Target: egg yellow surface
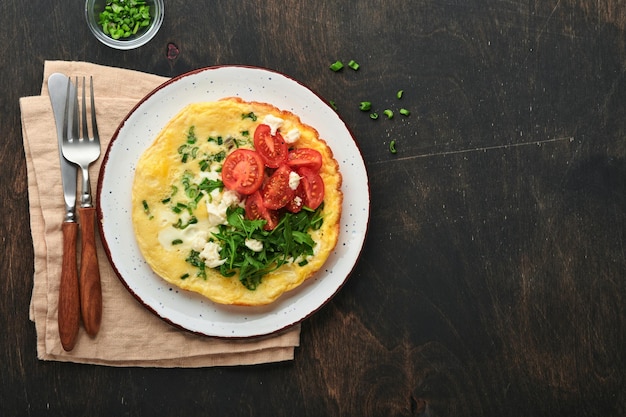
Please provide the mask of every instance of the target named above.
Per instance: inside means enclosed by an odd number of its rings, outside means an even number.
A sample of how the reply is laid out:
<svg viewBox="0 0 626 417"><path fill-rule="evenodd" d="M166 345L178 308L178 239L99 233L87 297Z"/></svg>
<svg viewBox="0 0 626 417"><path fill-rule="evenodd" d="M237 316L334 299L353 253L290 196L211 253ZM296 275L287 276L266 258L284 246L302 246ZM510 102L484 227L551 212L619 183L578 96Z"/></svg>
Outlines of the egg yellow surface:
<svg viewBox="0 0 626 417"><path fill-rule="evenodd" d="M247 102L237 98L227 98L215 102L193 103L184 108L168 123L142 155L137 164L132 190L132 219L136 238L142 255L153 270L166 281L180 288L198 293L217 303L249 306L269 304L286 292L297 287L321 269L337 243L343 196L341 190L342 177L331 149L314 128L302 123L298 116L265 103ZM237 269L226 276L219 272L225 261L221 254L224 243L214 238L221 225L227 224L228 212L245 205L246 196L224 188L205 186L221 184L221 165L226 156L237 149L254 149L253 133L259 124L267 124L290 140L289 148L311 148L322 154L322 166L319 172L324 184L324 201L318 214L322 218L321 226L306 231L314 241L312 252L293 259L288 258L274 270L265 274L253 289L241 283ZM236 249L258 251L265 242L251 238L247 249Z"/></svg>

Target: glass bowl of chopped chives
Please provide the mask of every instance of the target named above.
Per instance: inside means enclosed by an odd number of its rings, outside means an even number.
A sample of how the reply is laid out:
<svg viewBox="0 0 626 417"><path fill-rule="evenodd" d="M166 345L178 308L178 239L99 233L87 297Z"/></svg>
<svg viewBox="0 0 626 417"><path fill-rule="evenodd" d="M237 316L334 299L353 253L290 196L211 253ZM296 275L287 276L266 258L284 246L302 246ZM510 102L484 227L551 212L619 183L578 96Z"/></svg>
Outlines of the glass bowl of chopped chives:
<svg viewBox="0 0 626 417"><path fill-rule="evenodd" d="M163 20L164 10L164 0L86 0L85 7L85 16L90 30L99 41L108 46L116 49L125 50L133 49L144 45L154 37L160 28Z"/></svg>

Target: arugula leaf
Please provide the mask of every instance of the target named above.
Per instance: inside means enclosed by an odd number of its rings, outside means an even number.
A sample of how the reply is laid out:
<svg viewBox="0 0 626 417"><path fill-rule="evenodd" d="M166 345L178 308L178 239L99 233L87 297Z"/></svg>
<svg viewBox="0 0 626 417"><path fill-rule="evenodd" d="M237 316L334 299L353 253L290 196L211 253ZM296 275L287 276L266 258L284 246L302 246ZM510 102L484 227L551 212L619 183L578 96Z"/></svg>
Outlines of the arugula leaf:
<svg viewBox="0 0 626 417"><path fill-rule="evenodd" d="M197 276L201 277L205 279L206 279L206 269L205 271L206 266L204 262L200 257L200 252L193 250L192 249L186 261L187 262L194 266L198 268L199 272L198 270Z"/></svg>
<svg viewBox="0 0 626 417"><path fill-rule="evenodd" d="M243 208L238 208L236 210L231 209L227 211L227 222L233 227L244 232L247 238L252 238L252 233L261 230L265 224L265 220L249 220L244 218L244 214L245 212Z"/></svg>
<svg viewBox="0 0 626 417"><path fill-rule="evenodd" d="M263 230L265 220L250 220L245 218L245 211L242 207L230 208L227 212L227 220L228 224L219 226L219 232L212 234L221 246L220 257L228 260L217 269L224 277L231 277L238 272L240 281L248 290L254 290L262 281L263 276L275 270L286 263L295 262L302 266L306 264L306 257L313 255L313 249L316 243L312 238L308 231L318 229L323 221L321 213L323 205L316 210L304 210L296 214L285 212L278 224L272 231ZM245 244L246 239L254 239L263 242L263 249L257 252L249 248Z"/></svg>
<svg viewBox="0 0 626 417"><path fill-rule="evenodd" d="M209 194L215 189L219 189L221 191L224 187L224 183L220 180L211 180L207 178L204 178L200 184L198 186L199 189Z"/></svg>

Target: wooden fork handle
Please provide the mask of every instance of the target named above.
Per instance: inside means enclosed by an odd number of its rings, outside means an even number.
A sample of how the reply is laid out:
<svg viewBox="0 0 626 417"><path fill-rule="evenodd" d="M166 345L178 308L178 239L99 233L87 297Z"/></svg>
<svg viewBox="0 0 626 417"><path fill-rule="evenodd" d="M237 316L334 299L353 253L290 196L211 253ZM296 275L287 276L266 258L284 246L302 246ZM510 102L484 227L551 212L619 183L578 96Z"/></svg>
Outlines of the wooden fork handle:
<svg viewBox="0 0 626 417"><path fill-rule="evenodd" d="M96 217L95 208L91 207L80 207L78 211L81 227L81 250L80 291L80 301L83 324L87 333L91 336L95 336L98 332L100 327L102 314L102 294L96 247L95 230L95 221Z"/></svg>
<svg viewBox="0 0 626 417"><path fill-rule="evenodd" d="M63 246L63 253L58 305L58 323L60 339L64 350L70 351L74 348L79 328L80 316L79 285L77 271L77 261L76 248L78 229L78 225L74 222L65 222L62 224Z"/></svg>

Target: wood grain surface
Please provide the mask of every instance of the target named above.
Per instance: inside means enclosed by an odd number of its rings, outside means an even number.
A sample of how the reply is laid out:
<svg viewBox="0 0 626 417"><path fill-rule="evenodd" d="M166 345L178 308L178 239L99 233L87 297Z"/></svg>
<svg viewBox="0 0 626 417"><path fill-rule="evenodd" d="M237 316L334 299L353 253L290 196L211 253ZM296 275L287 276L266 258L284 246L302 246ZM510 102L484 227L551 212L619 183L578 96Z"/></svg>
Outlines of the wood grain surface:
<svg viewBox="0 0 626 417"><path fill-rule="evenodd" d="M40 2L5 0L0 19L0 128L0 213L0 267L5 276L0 281L0 416L191 416L195 415L286 416L626 416L626 3L621 0L483 0L362 0L291 2L285 0L197 1L165 0L166 16L161 30L151 42L136 50L122 52L106 48L88 33L81 1ZM18 98L39 94L45 59L81 60L173 76L204 66L227 64L261 65L290 75L332 102L353 133L368 167L371 197L371 223L361 259L343 289L326 307L304 322L301 343L293 362L247 367L195 369L115 368L37 361L34 325L27 319L33 272L33 251L29 228L27 185ZM358 61L360 70L329 71L332 61ZM360 101L371 101L379 120L358 109ZM386 108L396 111L393 120L381 115ZM398 114L399 107L411 110L408 117ZM388 151L392 139L398 152Z"/></svg>

